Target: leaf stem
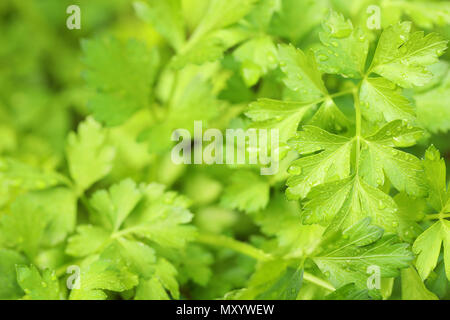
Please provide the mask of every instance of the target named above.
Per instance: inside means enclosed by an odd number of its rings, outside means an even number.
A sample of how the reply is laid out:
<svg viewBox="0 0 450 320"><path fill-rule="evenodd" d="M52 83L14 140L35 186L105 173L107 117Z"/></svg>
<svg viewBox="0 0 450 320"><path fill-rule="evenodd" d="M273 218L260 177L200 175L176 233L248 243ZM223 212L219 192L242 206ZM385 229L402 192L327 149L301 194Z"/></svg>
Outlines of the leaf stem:
<svg viewBox="0 0 450 320"><path fill-rule="evenodd" d="M265 252L250 245L236 240L222 235L219 235L200 233L197 238L197 242L208 245L219 246L231 249L260 261L268 261L274 258L269 254L265 253ZM329 291L335 291L335 289L332 285L325 281L305 271L304 270L303 278L304 280L314 284L323 288Z"/></svg>
<svg viewBox="0 0 450 320"><path fill-rule="evenodd" d="M314 284L328 290L332 292L336 290L333 286L324 280L313 275L309 273L304 271L303 278L304 280Z"/></svg>
<svg viewBox="0 0 450 320"><path fill-rule="evenodd" d="M305 102L305 105L315 105L323 102L327 100L327 99L331 99L342 96L352 94L354 91L354 89L350 89L352 90L348 90L339 92L329 95L327 95L321 98L314 101L309 102Z"/></svg>
<svg viewBox="0 0 450 320"><path fill-rule="evenodd" d="M359 169L360 150L361 146L361 124L362 120L360 104L359 95L359 91L361 84L357 86L359 87L354 88L353 93L354 101L355 113L356 133L355 131L356 143L356 160L355 164L356 168L356 173L358 173Z"/></svg>
<svg viewBox="0 0 450 320"><path fill-rule="evenodd" d="M208 234L203 233L198 235L197 240L198 242L209 245L218 246L229 248L246 255L256 259L260 261L267 261L273 258L270 255L261 250L254 247L246 243L238 241L234 239L222 235Z"/></svg>
<svg viewBox="0 0 450 320"><path fill-rule="evenodd" d="M440 213L436 214L430 214L425 216L423 220L437 220L441 219L450 218L450 213Z"/></svg>

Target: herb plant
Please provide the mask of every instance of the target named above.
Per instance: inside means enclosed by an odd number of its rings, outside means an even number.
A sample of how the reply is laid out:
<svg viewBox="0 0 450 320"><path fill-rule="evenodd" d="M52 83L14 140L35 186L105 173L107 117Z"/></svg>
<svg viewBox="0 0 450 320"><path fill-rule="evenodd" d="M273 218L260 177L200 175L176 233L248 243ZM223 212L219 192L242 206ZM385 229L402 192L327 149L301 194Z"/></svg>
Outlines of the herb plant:
<svg viewBox="0 0 450 320"><path fill-rule="evenodd" d="M450 197L446 166L450 149L450 85L447 40L450 33L450 5L448 1L300 0L169 0L109 1L9 0L0 2L0 85L0 299L448 299L450 295ZM173 132L179 128L193 132L195 120L212 129L274 129L279 131L279 148L269 151L279 160L279 171L273 175L260 175L261 165L200 164L189 165L172 162ZM82 27L78 31L65 28L66 8L72 4L80 5Z"/></svg>

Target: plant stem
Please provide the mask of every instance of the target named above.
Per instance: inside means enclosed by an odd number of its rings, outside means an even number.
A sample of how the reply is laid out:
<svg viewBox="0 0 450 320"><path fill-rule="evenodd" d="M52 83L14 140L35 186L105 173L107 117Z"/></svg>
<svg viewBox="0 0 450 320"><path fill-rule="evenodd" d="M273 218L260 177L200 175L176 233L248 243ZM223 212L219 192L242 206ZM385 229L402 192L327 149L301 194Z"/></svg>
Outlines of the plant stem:
<svg viewBox="0 0 450 320"><path fill-rule="evenodd" d="M266 253L265 252L250 245L236 240L222 235L206 234L198 234L197 241L200 243L210 245L223 247L231 249L260 261L267 261L273 258L271 255ZM303 279L306 281L314 284L330 291L335 291L335 289L332 285L325 281L305 271L304 271L303 275Z"/></svg>
<svg viewBox="0 0 450 320"><path fill-rule="evenodd" d="M236 240L222 235L206 234L198 234L197 241L201 243L215 246L219 246L229 248L253 258L260 261L267 261L271 259L271 256L263 251L254 247L250 245Z"/></svg>
<svg viewBox="0 0 450 320"><path fill-rule="evenodd" d="M436 214L430 214L425 216L423 220L436 220L441 219L450 218L450 213L440 213Z"/></svg>
<svg viewBox="0 0 450 320"><path fill-rule="evenodd" d="M354 89L350 89L352 90L348 90L335 93L321 98L314 101L306 102L303 104L308 105L315 105L323 102L327 100L327 99L331 99L342 96L352 94L354 91Z"/></svg>
<svg viewBox="0 0 450 320"><path fill-rule="evenodd" d="M360 104L359 95L359 91L360 85L358 85L358 87L353 90L354 103L355 111L355 115L356 131L355 135L356 139L356 160L355 164L356 168L356 173L358 173L359 169L360 150L361 146L361 124L362 120Z"/></svg>
<svg viewBox="0 0 450 320"><path fill-rule="evenodd" d="M332 285L322 279L319 278L309 273L304 271L303 275L303 279L308 282L312 283L323 288L333 292L334 291L336 290Z"/></svg>

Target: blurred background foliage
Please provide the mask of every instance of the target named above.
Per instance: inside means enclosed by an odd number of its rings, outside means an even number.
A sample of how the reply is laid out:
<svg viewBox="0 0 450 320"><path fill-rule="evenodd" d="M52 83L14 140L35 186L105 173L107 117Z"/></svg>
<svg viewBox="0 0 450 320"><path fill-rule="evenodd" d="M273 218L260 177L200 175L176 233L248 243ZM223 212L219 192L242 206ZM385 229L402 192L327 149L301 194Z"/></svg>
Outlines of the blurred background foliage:
<svg viewBox="0 0 450 320"><path fill-rule="evenodd" d="M130 176L138 182L160 182L188 196L193 202L194 222L200 230L230 235L237 239L261 244L261 235L277 236L277 230L267 228L267 216L260 212L269 202L269 208L296 213L295 205L287 203L282 195L285 177L284 171L267 181L253 193L236 189L234 184L247 168L239 169L226 166L196 166L174 165L170 159L170 134L174 127L188 127L195 120L204 120L211 128L242 127L248 121L242 114L248 103L260 97L291 99L296 95L283 87L280 69L266 54L262 57L255 51L242 46L249 38L257 36L275 42L290 42L303 50L317 45L322 20L331 8L341 12L375 39L380 31L367 30L367 7L372 4L380 5L382 27L401 20L412 20L416 30L436 31L450 38L449 1L411 0L259 0L260 11L248 16L236 26L223 29L220 36L227 45L216 61L200 66L186 66L181 70L176 87L167 66L177 52L177 43L168 43L152 23L138 17L143 15L130 0L1 0L0 5L0 155L17 159L29 165L65 173L68 169L64 154L67 134L91 113L109 128L108 142L116 148L117 154L111 173L88 192ZM144 74L150 86L135 110L124 120L113 120L108 112L101 113L97 98L99 87L88 70L99 66L120 79L123 66L118 63L114 41L127 44L130 38L144 46L156 63L152 74ZM422 143L410 150L421 158L428 144L434 143L450 161L450 80L448 70L450 55L448 51L434 68L435 80L425 88L409 89L407 94L415 105L419 120L428 132ZM217 298L234 289L244 287L254 267L254 260L225 249L210 251L193 249L187 253L199 258L200 265L184 266L191 271L206 265L212 267L203 271L203 278L179 279L184 286L182 293L191 298ZM190 35L205 14L209 0L181 0L186 31ZM66 25L66 8L73 4L81 6L82 30L67 30ZM339 90L347 80L329 74L325 80L328 88ZM141 78L124 71L124 87L134 90ZM306 299L320 295L315 286L301 291ZM352 109L351 101L338 99L341 110ZM114 39L102 46L91 49L98 39ZM99 50L100 57L86 56L83 50ZM2 194L0 204L7 209L9 199ZM256 209L252 216L245 213L248 207ZM176 106L174 112L168 111L170 105Z"/></svg>

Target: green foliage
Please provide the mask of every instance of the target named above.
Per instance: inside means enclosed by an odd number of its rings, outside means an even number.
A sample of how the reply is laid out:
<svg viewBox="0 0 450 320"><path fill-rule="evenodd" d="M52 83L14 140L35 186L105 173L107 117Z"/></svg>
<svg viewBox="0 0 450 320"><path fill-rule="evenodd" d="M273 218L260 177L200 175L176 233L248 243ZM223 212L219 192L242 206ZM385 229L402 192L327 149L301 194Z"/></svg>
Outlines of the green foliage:
<svg viewBox="0 0 450 320"><path fill-rule="evenodd" d="M60 300L149 299L316 299L345 300L378 299L430 300L450 298L450 193L448 186L450 115L448 105L450 82L447 46L450 22L449 5L446 1L286 0L99 0L82 2L81 30L69 30L64 27L70 1L7 0L0 3L0 61L5 61L0 78L0 299ZM198 147L201 137L194 135L194 121L202 121L203 130L278 129L279 149L269 149L271 155L278 154L278 173L267 176L259 175L263 164L175 164L171 157L176 129L187 129L192 139L182 143ZM377 3L381 11L381 30L369 28L367 6ZM244 149L237 152L260 154L260 150ZM212 140L202 142L205 151Z"/></svg>

